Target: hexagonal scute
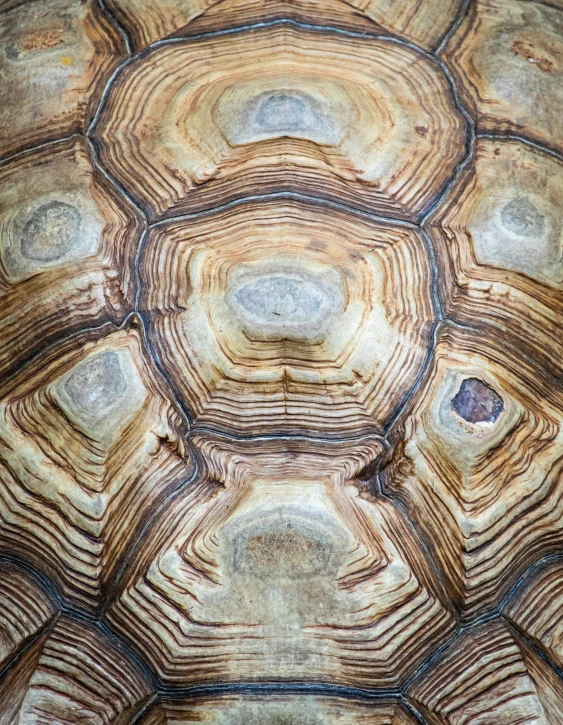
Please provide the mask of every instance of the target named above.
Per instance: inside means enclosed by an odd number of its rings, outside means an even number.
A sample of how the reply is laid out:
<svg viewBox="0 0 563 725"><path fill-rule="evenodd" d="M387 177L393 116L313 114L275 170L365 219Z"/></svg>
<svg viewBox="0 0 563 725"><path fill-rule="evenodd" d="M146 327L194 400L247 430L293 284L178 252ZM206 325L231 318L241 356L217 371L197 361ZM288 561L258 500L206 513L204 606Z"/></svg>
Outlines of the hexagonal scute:
<svg viewBox="0 0 563 725"><path fill-rule="evenodd" d="M423 673L408 689L408 695L421 710L428 722L437 725L539 725L560 725L563 721L563 686L555 674L524 642L515 639L500 621L493 621L460 634L446 649L428 671Z"/></svg>
<svg viewBox="0 0 563 725"><path fill-rule="evenodd" d="M47 631L28 648L0 682L0 712L5 725L51 723L61 725L74 725L79 722L94 725L124 725L134 720L135 714L141 711L151 696L153 690L148 678L117 643L97 626L81 620L63 616L51 630Z"/></svg>
<svg viewBox="0 0 563 725"><path fill-rule="evenodd" d="M138 725L186 725L197 722L203 725L273 725L416 725L416 721L404 707L392 700L356 700L351 698L323 696L265 693L258 695L233 695L198 697L188 700L164 698L154 705L140 721Z"/></svg>
<svg viewBox="0 0 563 725"><path fill-rule="evenodd" d="M196 424L234 433L311 432L339 438L382 429L415 383L429 352L432 329L431 271L421 238L410 228L380 224L352 214L301 203L273 201L248 203L217 211L213 215L187 219L155 227L147 240L140 266L142 292L140 305L148 314L148 337L176 392L193 413Z"/></svg>
<svg viewBox="0 0 563 725"><path fill-rule="evenodd" d="M72 341L44 356L34 370L25 371L0 404L0 542L2 549L48 573L74 605L92 610L99 608L101 595L112 585L121 560L148 517L170 489L189 476L190 469L182 459L177 417L143 357L138 333L122 331L96 341L91 335L80 341Z"/></svg>
<svg viewBox="0 0 563 725"><path fill-rule="evenodd" d="M133 265L140 225L138 216L93 167L86 142L75 138L23 155L0 169L0 298L2 306L0 325L0 373L4 381L7 374L21 367L22 362L58 339L87 326L99 325L107 321L120 322L131 309L135 293Z"/></svg>
<svg viewBox="0 0 563 725"><path fill-rule="evenodd" d="M57 611L57 606L54 599L43 584L25 570L2 560L0 567L0 670L4 669L8 661L53 619Z"/></svg>
<svg viewBox="0 0 563 725"><path fill-rule="evenodd" d="M449 594L461 609L464 617L472 618L498 606L504 596L526 569L546 554L561 549L563 540L563 394L552 386L551 381L500 341L465 332L451 326L443 329L437 343L434 362L426 383L396 436L397 445L392 462L386 469L384 479L387 490L406 503L411 519L417 524L446 580Z"/></svg>
<svg viewBox="0 0 563 725"><path fill-rule="evenodd" d="M67 0L35 0L31 3L6 3L7 7L0 13L0 75L2 79L0 90L0 158L25 148L83 130L91 118L104 86L114 69L126 56L122 38L94 0L71 2Z"/></svg>
<svg viewBox="0 0 563 725"><path fill-rule="evenodd" d="M563 338L560 333L563 314L563 264L561 251L563 242L563 163L537 149L516 141L496 139L478 139L475 159L429 222L428 230L436 246L442 274L440 278L441 295L449 315L458 321L480 330L483 337L499 336L536 360L560 380L563 373Z"/></svg>
<svg viewBox="0 0 563 725"><path fill-rule="evenodd" d="M454 620L442 604L422 552L407 524L391 504L371 497L345 478L362 459L369 459L381 444L365 442L361 448L356 443L324 457L322 443L265 440L251 448L245 443L197 437L194 441L211 467L207 476L184 492L154 524L122 590L107 615L112 628L135 645L157 671L165 687L244 681L313 681L368 688L397 687L452 629Z"/></svg>
<svg viewBox="0 0 563 725"><path fill-rule="evenodd" d="M466 121L456 108L448 81L435 62L408 46L383 38L362 38L327 31L321 35L306 27L278 24L245 32L222 34L162 45L125 68L111 90L94 133L102 162L154 219L221 205L240 197L271 192L299 192L403 218L421 215L449 179L465 152Z"/></svg>
<svg viewBox="0 0 563 725"><path fill-rule="evenodd" d="M563 101L563 87L561 83L563 68L563 12L547 4L518 0L477 0L471 7L464 20L449 42L444 52L444 58L453 70L460 93L476 117L478 130L522 134L559 151L563 151L563 120L559 110Z"/></svg>
<svg viewBox="0 0 563 725"><path fill-rule="evenodd" d="M563 561L559 558L553 560L549 560L532 569L514 590L503 608L503 614L521 631L538 645L558 667L563 669L563 611L561 605L563 594Z"/></svg>
<svg viewBox="0 0 563 725"><path fill-rule="evenodd" d="M109 0L108 5L132 35L135 48L140 49L165 37L192 35L283 19L373 34L387 31L398 35L427 49L435 48L458 15L462 5L462 0L375 0L346 2L339 0L242 0L197 0L191 3L184 0L162 0L158 3L148 0Z"/></svg>

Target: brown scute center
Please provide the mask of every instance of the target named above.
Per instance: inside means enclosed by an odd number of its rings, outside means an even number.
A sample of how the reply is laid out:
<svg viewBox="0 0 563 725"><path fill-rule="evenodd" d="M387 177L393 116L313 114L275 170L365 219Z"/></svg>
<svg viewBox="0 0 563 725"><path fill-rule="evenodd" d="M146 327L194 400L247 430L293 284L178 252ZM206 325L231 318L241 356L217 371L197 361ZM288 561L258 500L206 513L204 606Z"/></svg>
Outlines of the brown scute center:
<svg viewBox="0 0 563 725"><path fill-rule="evenodd" d="M512 52L520 56L538 67L542 72L551 73L557 70L556 64L549 58L542 54L541 50L535 49L532 43L519 40L516 40L511 47Z"/></svg>
<svg viewBox="0 0 563 725"><path fill-rule="evenodd" d="M74 206L58 201L53 201L39 207L32 215L23 228L21 239L21 252L27 258L44 262L54 261L64 255L79 239L81 220L80 212Z"/></svg>
<svg viewBox="0 0 563 725"><path fill-rule="evenodd" d="M317 712L315 703L306 700L300 707L286 702L273 704L266 702L256 703L252 705L243 705L228 712L218 721L218 725L322 725L327 721Z"/></svg>
<svg viewBox="0 0 563 725"><path fill-rule="evenodd" d="M296 579L321 573L326 567L330 554L330 543L316 537L309 532L299 532L292 529L290 524L282 527L259 532L247 539L245 545L240 542L235 545L239 568L251 574L264 578L283 578Z"/></svg>
<svg viewBox="0 0 563 725"><path fill-rule="evenodd" d="M468 422L473 424L480 423L494 423L504 409L504 405L503 401L497 393L489 386L477 378L467 378L462 382L459 390L452 400L452 409L463 419Z"/></svg>
<svg viewBox="0 0 563 725"><path fill-rule="evenodd" d="M47 28L49 29L38 30L27 34L16 44L7 47L6 52L7 57L11 60L18 60L28 53L36 51L46 50L57 46L64 42L63 36L64 30L56 28Z"/></svg>
<svg viewBox="0 0 563 725"><path fill-rule="evenodd" d="M98 415L122 397L126 390L127 384L120 364L118 354L109 351L98 355L81 366L71 374L65 384L65 391L77 407L84 412L93 415Z"/></svg>

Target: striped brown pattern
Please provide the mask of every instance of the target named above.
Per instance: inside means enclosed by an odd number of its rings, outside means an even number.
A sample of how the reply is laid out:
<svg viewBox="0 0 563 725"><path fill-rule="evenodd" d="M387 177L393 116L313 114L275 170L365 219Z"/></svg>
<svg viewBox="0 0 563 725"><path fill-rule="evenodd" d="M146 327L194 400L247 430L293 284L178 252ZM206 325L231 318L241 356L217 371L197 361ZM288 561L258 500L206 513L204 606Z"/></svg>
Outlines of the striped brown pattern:
<svg viewBox="0 0 563 725"><path fill-rule="evenodd" d="M563 725L563 114L563 0L0 0L0 725Z"/></svg>

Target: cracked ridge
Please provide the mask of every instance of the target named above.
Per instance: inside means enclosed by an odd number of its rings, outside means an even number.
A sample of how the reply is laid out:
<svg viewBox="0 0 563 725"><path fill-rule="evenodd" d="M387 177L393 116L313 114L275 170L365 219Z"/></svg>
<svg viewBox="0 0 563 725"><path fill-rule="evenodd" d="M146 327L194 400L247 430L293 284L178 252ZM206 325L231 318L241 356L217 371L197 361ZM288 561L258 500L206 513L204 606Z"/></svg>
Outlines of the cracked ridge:
<svg viewBox="0 0 563 725"><path fill-rule="evenodd" d="M96 160L101 169L102 165L98 158L99 141L96 135L96 128L107 101L109 94L123 71L134 62L143 58L158 48L176 44L184 44L203 39L243 33L251 30L281 26L288 26L317 33L331 33L353 38L365 38L403 46L420 55L437 67L443 74L452 94L454 105L467 124L465 145L467 152L452 175L456 178L472 156L475 136L475 122L463 104L449 68L435 52L429 52L411 41L387 34L354 31L327 25L318 25L297 21L290 18L283 18L216 31L202 33L187 37L170 37L159 40L147 46L121 63L113 72L101 94L99 103L86 132L96 149ZM446 181L443 188L439 190L429 209L423 210L412 217L412 222L416 225L421 224L436 206L438 206L454 182L453 178ZM168 217L162 215L149 224L164 223ZM212 213L224 205L217 205L200 213ZM125 193L120 184L114 179L116 186ZM240 197L234 202L255 197ZM135 206L142 207L140 201L135 201ZM303 195L304 198L323 198ZM184 217L189 215L171 216L175 218ZM345 204L344 208L356 208ZM146 209L142 213L147 216Z"/></svg>

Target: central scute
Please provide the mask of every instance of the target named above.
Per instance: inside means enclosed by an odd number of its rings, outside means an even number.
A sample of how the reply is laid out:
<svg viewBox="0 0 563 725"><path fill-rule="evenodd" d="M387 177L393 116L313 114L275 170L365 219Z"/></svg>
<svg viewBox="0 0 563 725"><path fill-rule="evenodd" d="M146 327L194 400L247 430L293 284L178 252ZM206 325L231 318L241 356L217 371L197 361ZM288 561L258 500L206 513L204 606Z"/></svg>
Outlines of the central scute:
<svg viewBox="0 0 563 725"><path fill-rule="evenodd" d="M270 81L270 88L262 91L256 84L242 84L227 91L218 102L216 119L232 145L241 144L282 137L302 138L322 144L338 145L343 139L343 127L350 124L354 115L351 110L351 101L339 86L318 80L310 84L311 92L305 92L295 81L292 88L288 87L283 78ZM244 101L239 100L242 94Z"/></svg>
<svg viewBox="0 0 563 725"><path fill-rule="evenodd" d="M279 273L273 272L244 278L234 291L229 291L229 301L236 314L239 316L248 336L255 339L296 339L304 341L312 341L326 330L327 325L334 316L342 311L344 304L344 298L337 279L333 280L318 278L311 274L294 272Z"/></svg>
<svg viewBox="0 0 563 725"><path fill-rule="evenodd" d="M299 279L283 275L274 275L266 278L260 278L245 285L235 293L235 299L245 310L259 318L269 322L278 320L281 324L292 323L299 324L309 320L311 316L317 316L322 306L329 303L324 294L317 288Z"/></svg>

